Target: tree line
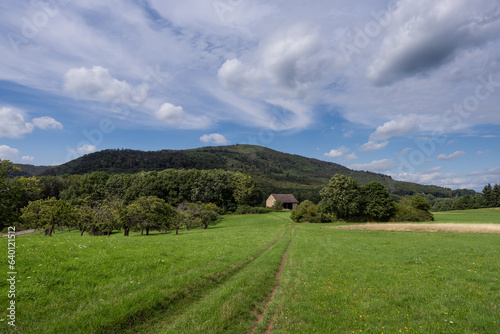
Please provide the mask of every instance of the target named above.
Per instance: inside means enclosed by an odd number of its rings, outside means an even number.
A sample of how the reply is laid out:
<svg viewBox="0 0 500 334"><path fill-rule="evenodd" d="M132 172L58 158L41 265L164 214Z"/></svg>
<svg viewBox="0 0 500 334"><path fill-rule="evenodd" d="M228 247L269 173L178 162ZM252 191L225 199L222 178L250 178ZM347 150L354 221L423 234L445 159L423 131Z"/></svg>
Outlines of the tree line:
<svg viewBox="0 0 500 334"><path fill-rule="evenodd" d="M131 210L145 204L141 202L145 198L156 198L173 208L185 208L177 211L188 211L202 226L206 220L203 215L191 213L196 212L204 213L207 205L212 204L218 214L235 211L238 206L254 206L262 204L265 196L251 176L242 173L219 170L182 170L170 169L158 172L154 171L131 174L109 174L101 171L83 175L28 177L8 177L19 170L8 161L2 159L0 167L0 217L3 227L21 221L22 214L28 217L22 210L32 203L33 212L46 209L45 204L53 210L61 210L61 216L64 221L77 218L83 221L106 221L106 226L124 226L123 221L129 211L129 221L133 221ZM112 208L119 213L112 220L110 212ZM68 209L68 205L78 208L78 214ZM54 226L59 226L64 223L55 222ZM171 221L164 226L172 226ZM125 212L123 208L129 208ZM89 229L90 234L94 230Z"/></svg>
<svg viewBox="0 0 500 334"><path fill-rule="evenodd" d="M493 187L491 184L487 184L483 189L482 193L473 195L467 194L463 196L450 199L440 199L436 200L432 208L432 211L440 211L463 210L483 208L489 208L500 207L500 185L496 183Z"/></svg>
<svg viewBox="0 0 500 334"><path fill-rule="evenodd" d="M115 199L94 202L90 200L86 200L79 205L73 205L61 199L52 198L39 200L30 202L27 206L21 209L20 223L23 227L44 230L46 236L50 236L58 229L77 229L82 236L86 231L89 235L109 235L116 230L122 230L125 236L129 236L130 231L140 231L149 235L150 231L164 231L175 230L177 235L181 227L188 229L196 225L207 229L209 225L219 220L220 209L213 203L182 203L176 208L155 196L141 196L126 206L123 201Z"/></svg>

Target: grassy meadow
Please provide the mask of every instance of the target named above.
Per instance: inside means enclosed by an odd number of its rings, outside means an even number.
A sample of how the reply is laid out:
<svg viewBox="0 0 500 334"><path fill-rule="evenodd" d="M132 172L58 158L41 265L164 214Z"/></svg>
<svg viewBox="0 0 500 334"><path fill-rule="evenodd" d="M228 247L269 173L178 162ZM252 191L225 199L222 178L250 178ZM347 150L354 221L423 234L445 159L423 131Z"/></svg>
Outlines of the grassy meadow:
<svg viewBox="0 0 500 334"><path fill-rule="evenodd" d="M489 223L500 224L500 208L491 208L489 209L482 209L470 210L456 211L436 212L432 212L435 218L435 222L440 223L466 223L470 224L485 223Z"/></svg>
<svg viewBox="0 0 500 334"><path fill-rule="evenodd" d="M100 237L80 236L78 232L58 232L50 239L38 233L17 237L16 329L9 327L3 310L0 314L0 332L11 333L322 333L500 333L500 235L491 234L427 233L337 230L326 228L334 224L297 224L290 221L287 212L263 215L225 216L220 223L207 229L181 230L179 235L167 233L144 236L133 234L127 238L120 233ZM485 209L435 214L437 222L470 223L500 223L500 210ZM0 305L6 310L8 284L4 278L0 283ZM7 271L7 256L3 256L0 265Z"/></svg>

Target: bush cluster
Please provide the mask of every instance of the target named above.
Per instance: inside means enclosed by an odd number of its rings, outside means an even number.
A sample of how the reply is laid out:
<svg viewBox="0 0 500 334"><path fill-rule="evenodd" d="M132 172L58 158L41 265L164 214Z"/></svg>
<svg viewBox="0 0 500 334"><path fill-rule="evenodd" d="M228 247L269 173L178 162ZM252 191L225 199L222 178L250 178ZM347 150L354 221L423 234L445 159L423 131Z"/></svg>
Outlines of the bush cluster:
<svg viewBox="0 0 500 334"><path fill-rule="evenodd" d="M394 217L391 221L400 222L413 222L434 221L434 217L430 212L430 205L421 197L416 196L411 202L407 199L403 197L400 202L396 203L396 213Z"/></svg>
<svg viewBox="0 0 500 334"><path fill-rule="evenodd" d="M296 222L321 223L331 222L333 221L332 217L325 213L320 211L320 208L312 202L308 200L305 200L297 206L297 208L291 212L291 219Z"/></svg>
<svg viewBox="0 0 500 334"><path fill-rule="evenodd" d="M273 211L274 210L270 208L258 207L254 207L247 205L239 205L235 211L234 210L234 214L264 214L269 213Z"/></svg>

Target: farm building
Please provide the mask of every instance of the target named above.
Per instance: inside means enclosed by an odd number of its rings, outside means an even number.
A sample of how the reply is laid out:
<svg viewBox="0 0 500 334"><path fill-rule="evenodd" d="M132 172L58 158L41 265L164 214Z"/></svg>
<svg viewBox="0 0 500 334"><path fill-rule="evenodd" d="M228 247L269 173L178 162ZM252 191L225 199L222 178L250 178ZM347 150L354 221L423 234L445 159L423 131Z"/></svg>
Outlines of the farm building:
<svg viewBox="0 0 500 334"><path fill-rule="evenodd" d="M296 198L291 194L271 194L267 200L266 201L266 207L272 207L274 203L278 200L282 202L283 204L284 209L289 210L293 210L295 209L298 202Z"/></svg>

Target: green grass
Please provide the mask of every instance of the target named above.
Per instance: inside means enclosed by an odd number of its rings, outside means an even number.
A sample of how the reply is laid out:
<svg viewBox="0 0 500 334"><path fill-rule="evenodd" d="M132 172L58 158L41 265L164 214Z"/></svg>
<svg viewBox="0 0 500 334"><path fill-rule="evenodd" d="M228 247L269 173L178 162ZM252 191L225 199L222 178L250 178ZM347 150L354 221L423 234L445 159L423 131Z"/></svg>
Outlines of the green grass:
<svg viewBox="0 0 500 334"><path fill-rule="evenodd" d="M436 212L432 212L435 218L435 222L440 223L495 223L500 224L500 208L494 208L490 209L484 209L466 210L458 211Z"/></svg>
<svg viewBox="0 0 500 334"><path fill-rule="evenodd" d="M322 230L298 227L296 230L283 274L283 281L270 310L275 333L500 333L500 285L499 276L500 260L499 237L495 235L473 235L449 233L423 233L352 231L332 230L326 233Z"/></svg>
<svg viewBox="0 0 500 334"><path fill-rule="evenodd" d="M17 332L22 333L98 333L121 332L126 329L148 323L151 319L170 314L180 307L194 303L203 297L205 293L227 281L280 239L289 224L281 219L271 215L227 216L219 224L206 230L196 229L176 235L171 233L147 236L133 235L127 238L117 234L107 237L80 237L77 231L69 233L57 233L51 239L38 234L17 237L17 266L18 276L16 300L17 310ZM0 305L7 305L7 294L0 294ZM7 283L4 279L0 281L0 291L7 291ZM7 268L7 256L1 259L1 268Z"/></svg>
<svg viewBox="0 0 500 334"><path fill-rule="evenodd" d="M17 328L13 330L7 326L4 310L0 313L0 332L31 333L264 333L271 323L273 333L500 333L500 239L498 235L475 234L356 231L324 229L325 224L295 224L289 220L287 211L263 215L225 216L219 224L206 230L196 229L175 234L156 234L148 237L135 234L127 238L119 234L101 237L79 236L78 232L57 232L53 238L36 234L17 237ZM500 217L500 210L474 210L463 215L477 220L464 222L483 222ZM0 282L0 307L5 310L7 285L4 279ZM279 283L275 277L285 252L287 256ZM7 269L7 256L0 258L0 266ZM438 223L454 215L439 215ZM276 286L276 292L271 300L272 290Z"/></svg>

